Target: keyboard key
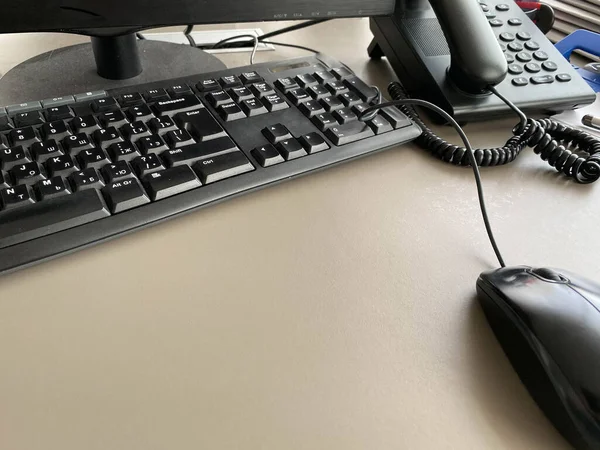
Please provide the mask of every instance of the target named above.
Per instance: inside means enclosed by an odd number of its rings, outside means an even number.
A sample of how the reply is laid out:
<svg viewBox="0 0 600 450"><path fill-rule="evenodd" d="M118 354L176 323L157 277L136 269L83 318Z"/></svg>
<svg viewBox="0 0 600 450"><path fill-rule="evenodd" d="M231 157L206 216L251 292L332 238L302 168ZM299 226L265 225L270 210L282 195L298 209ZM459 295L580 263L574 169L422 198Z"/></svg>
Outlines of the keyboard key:
<svg viewBox="0 0 600 450"><path fill-rule="evenodd" d="M345 108L344 107L344 105L337 97L331 96L323 98L320 102L323 106L327 112L331 112Z"/></svg>
<svg viewBox="0 0 600 450"><path fill-rule="evenodd" d="M263 81L263 79L257 72L253 71L252 72L248 72L242 73L240 77L242 82L247 85L247 84L251 84Z"/></svg>
<svg viewBox="0 0 600 450"><path fill-rule="evenodd" d="M49 108L61 106L76 102L75 101L75 98L71 95L66 96L56 97L49 99L44 100L40 103L42 103L43 108Z"/></svg>
<svg viewBox="0 0 600 450"><path fill-rule="evenodd" d="M66 177L78 169L70 155L61 155L60 156L52 157L47 160L45 164L47 172L51 177L57 176Z"/></svg>
<svg viewBox="0 0 600 450"><path fill-rule="evenodd" d="M314 77L310 74L301 74L297 76L296 76L295 80L301 87L305 88L318 84L318 82L315 77Z"/></svg>
<svg viewBox="0 0 600 450"><path fill-rule="evenodd" d="M343 68L335 68L331 70L331 71L335 77L339 80L343 80L350 77L355 76L352 72L347 69L342 67Z"/></svg>
<svg viewBox="0 0 600 450"><path fill-rule="evenodd" d="M222 90L220 91L212 92L206 97L209 102L212 106L216 108L225 104L228 104L232 102L232 98L224 91Z"/></svg>
<svg viewBox="0 0 600 450"><path fill-rule="evenodd" d="M72 129L75 133L86 133L90 134L94 131L100 129L100 127L97 123L93 115L82 116L76 117L70 121L70 125Z"/></svg>
<svg viewBox="0 0 600 450"><path fill-rule="evenodd" d="M117 142L122 142L123 139L115 127L111 127L95 131L93 136L94 140L98 146L102 148L106 148L111 145Z"/></svg>
<svg viewBox="0 0 600 450"><path fill-rule="evenodd" d="M62 155L59 146L55 140L47 140L47 141L35 143L32 145L30 151L33 159L41 163L45 162L47 160L52 157Z"/></svg>
<svg viewBox="0 0 600 450"><path fill-rule="evenodd" d="M147 174L159 171L165 169L165 168L158 156L155 154L152 153L139 157L130 162L132 166L137 175L141 178Z"/></svg>
<svg viewBox="0 0 600 450"><path fill-rule="evenodd" d="M218 112L221 118L226 121L232 121L241 119L246 118L246 115L241 109L238 105L232 102L228 104L223 105L218 108Z"/></svg>
<svg viewBox="0 0 600 450"><path fill-rule="evenodd" d="M208 92L217 90L221 90L221 86L220 85L216 80L212 79L207 79L199 82L196 86L197 90L201 92Z"/></svg>
<svg viewBox="0 0 600 450"><path fill-rule="evenodd" d="M265 145L256 148L251 152L253 156L262 167L266 167L274 165L279 163L284 162L284 159L274 146L270 144Z"/></svg>
<svg viewBox="0 0 600 450"><path fill-rule="evenodd" d="M331 73L328 71L318 71L313 74L313 75L319 82L323 84L329 81L334 80L335 80L335 76Z"/></svg>
<svg viewBox="0 0 600 450"><path fill-rule="evenodd" d="M269 112L273 112L289 108L289 107L285 100L275 93L274 95L267 95L262 101L265 106Z"/></svg>
<svg viewBox="0 0 600 450"><path fill-rule="evenodd" d="M316 153L330 148L322 136L317 133L313 132L301 137L299 142L309 155L310 154Z"/></svg>
<svg viewBox="0 0 600 450"><path fill-rule="evenodd" d="M143 183L152 201L156 201L176 195L201 186L201 184L194 172L189 166L185 165L170 168L165 170L153 173L144 177Z"/></svg>
<svg viewBox="0 0 600 450"><path fill-rule="evenodd" d="M110 162L107 156L103 150L99 148L93 148L95 149L83 150L78 154L77 159L81 168L84 169L90 168L99 169Z"/></svg>
<svg viewBox="0 0 600 450"><path fill-rule="evenodd" d="M355 122L351 122L347 124L335 126L329 129L325 132L327 136L335 145L340 146L373 136L374 134L370 127L366 123L359 121Z"/></svg>
<svg viewBox="0 0 600 450"><path fill-rule="evenodd" d="M76 102L84 102L100 98L106 97L107 95L106 91L101 90L99 91L91 91L79 94L74 94L74 98Z"/></svg>
<svg viewBox="0 0 600 450"><path fill-rule="evenodd" d="M349 92L342 94L340 97L341 101L343 102L345 106L352 106L357 104L362 103L362 99L354 92Z"/></svg>
<svg viewBox="0 0 600 450"><path fill-rule="evenodd" d="M293 78L289 77L284 77L286 78L281 78L276 81L275 84L276 87L285 93L290 90L294 89L299 88L299 86Z"/></svg>
<svg viewBox="0 0 600 450"><path fill-rule="evenodd" d="M330 113L326 113L322 114L315 115L312 120L315 125L322 131L324 131L334 126L338 126L338 123L334 116Z"/></svg>
<svg viewBox="0 0 600 450"><path fill-rule="evenodd" d="M57 121L53 122L44 124L41 128L41 133L44 139L53 139L58 141L71 134L66 125L63 121Z"/></svg>
<svg viewBox="0 0 600 450"><path fill-rule="evenodd" d="M354 113L352 109L348 107L349 108L344 108L337 111L333 114L333 115L339 123L343 124L351 122L358 120L358 116Z"/></svg>
<svg viewBox="0 0 600 450"><path fill-rule="evenodd" d="M12 208L25 206L34 203L34 198L33 193L28 185L20 185L4 189L0 191L0 207L4 210ZM0 246L2 242L2 230L6 227L6 223L7 218L5 214L0 214Z"/></svg>
<svg viewBox="0 0 600 450"><path fill-rule="evenodd" d="M52 198L38 204L29 205L23 208L3 212L0 217L0 248L3 248L87 223L104 218L110 215L103 200L97 191L91 190L79 193Z"/></svg>
<svg viewBox="0 0 600 450"><path fill-rule="evenodd" d="M265 106L256 98L246 100L242 101L241 105L240 105L244 113L249 117L265 114L268 112Z"/></svg>
<svg viewBox="0 0 600 450"><path fill-rule="evenodd" d="M411 122L408 117L395 107L388 107L381 110L380 113L393 127L395 129L403 128L411 125Z"/></svg>
<svg viewBox="0 0 600 450"><path fill-rule="evenodd" d="M100 177L97 172L95 168L88 168L80 172L77 172L71 175L70 180L72 186L74 190L78 192L83 190L90 189L101 189L104 185Z"/></svg>
<svg viewBox="0 0 600 450"><path fill-rule="evenodd" d="M26 147L29 146L35 142L39 142L40 140L36 132L33 127L25 127L27 128L14 129L8 134L9 140L12 146L17 146L21 145Z"/></svg>
<svg viewBox="0 0 600 450"><path fill-rule="evenodd" d="M136 92L136 93L123 94L120 98L119 102L122 107L126 107L138 105L144 103L144 101L141 95L141 94Z"/></svg>
<svg viewBox="0 0 600 450"><path fill-rule="evenodd" d="M125 139L134 142L143 137L152 136L148 129L144 123L140 121L137 121L132 123L124 125L121 129L121 132Z"/></svg>
<svg viewBox="0 0 600 450"><path fill-rule="evenodd" d="M176 148L186 146L194 143L192 136L185 130L175 130L173 131L169 131L165 136L165 140L167 144L170 148Z"/></svg>
<svg viewBox="0 0 600 450"><path fill-rule="evenodd" d="M105 128L113 126L113 127L118 128L128 123L128 121L122 111L118 110L117 111L107 112L102 114L98 116L101 125Z"/></svg>
<svg viewBox="0 0 600 450"><path fill-rule="evenodd" d="M326 84L326 88L330 91L331 94L336 95L340 95L349 91L348 87L344 84L344 82L336 80L337 81L331 81Z"/></svg>
<svg viewBox="0 0 600 450"><path fill-rule="evenodd" d="M154 104L153 107L154 112L158 115L165 115L172 116L180 112L182 112L196 109L202 106L202 103L193 95L186 95L174 99L159 101Z"/></svg>
<svg viewBox="0 0 600 450"><path fill-rule="evenodd" d="M132 106L128 109L126 113L130 121L138 121L136 120L146 121L153 117L153 113L147 105L143 104L141 105Z"/></svg>
<svg viewBox="0 0 600 450"><path fill-rule="evenodd" d="M149 90L144 94L144 98L145 98L147 102L153 102L169 100L169 96L166 90L162 88L157 88L159 89L153 89Z"/></svg>
<svg viewBox="0 0 600 450"><path fill-rule="evenodd" d="M218 138L226 135L226 134L222 127L207 109L203 108L198 110L177 114L174 118L179 127L189 132L196 141L204 141Z"/></svg>
<svg viewBox="0 0 600 450"><path fill-rule="evenodd" d="M150 202L149 198L139 183L137 179L133 178L129 178L122 180L113 182L108 184L102 189L102 193L111 212L111 213L116 214L134 208L141 206ZM98 192L94 190L89 192Z"/></svg>
<svg viewBox="0 0 600 450"><path fill-rule="evenodd" d="M41 103L38 101L29 102L23 103L16 105L6 106L6 110L8 114L13 115L19 113L33 111L41 109Z"/></svg>
<svg viewBox="0 0 600 450"><path fill-rule="evenodd" d="M30 162L28 155L24 148L22 146L19 146L7 149L0 150L0 168L4 170L8 170L15 166L20 164L24 164Z"/></svg>
<svg viewBox="0 0 600 450"><path fill-rule="evenodd" d="M307 153L302 146L297 140L292 138L287 140L281 141L278 145L277 143L277 148L286 161L298 158L307 155Z"/></svg>
<svg viewBox="0 0 600 450"><path fill-rule="evenodd" d="M103 176L106 181L110 183L116 181L126 178L132 177L133 175L132 171L127 161L121 160L111 164L105 165L101 170Z"/></svg>
<svg viewBox="0 0 600 450"><path fill-rule="evenodd" d="M324 86L320 85L315 85L317 86L312 86L307 90L309 94L312 98L316 100L321 99L325 97L330 96L330 93Z"/></svg>
<svg viewBox="0 0 600 450"><path fill-rule="evenodd" d="M31 162L20 165L14 166L9 172L12 178L13 184L21 184L32 185L41 180L45 179L45 173L41 167L35 162Z"/></svg>
<svg viewBox="0 0 600 450"><path fill-rule="evenodd" d="M259 98L263 98L269 95L271 95L275 94L275 92L273 88L268 84L264 82L254 83L250 88L251 92L257 97Z"/></svg>
<svg viewBox="0 0 600 450"><path fill-rule="evenodd" d="M222 137L220 138L194 144L179 148L166 151L161 154L162 158L169 167L180 166L178 165L191 164L199 160L205 159L225 153L239 150L233 141L228 137Z"/></svg>
<svg viewBox="0 0 600 450"><path fill-rule="evenodd" d="M163 151L170 149L165 143L161 137L157 135L153 135L151 136L143 137L136 141L136 145L140 150L144 154L159 154Z"/></svg>
<svg viewBox="0 0 600 450"><path fill-rule="evenodd" d="M154 118L149 121L149 127L153 134L163 135L170 131L173 131L178 129L173 120L173 119L167 116L161 116L163 117ZM189 114L187 113L180 113L183 114Z"/></svg>
<svg viewBox="0 0 600 450"><path fill-rule="evenodd" d="M249 99L253 99L254 97L253 93L246 87L237 87L239 88L234 88L229 91L230 95L233 99L235 102L239 103L245 100Z"/></svg>
<svg viewBox="0 0 600 450"><path fill-rule="evenodd" d="M393 126L381 115L377 115L372 119L367 122L368 126L372 129L375 134L377 135L393 131Z"/></svg>
<svg viewBox="0 0 600 450"><path fill-rule="evenodd" d="M130 161L142 155L135 146L129 141L125 141L110 145L108 148L108 152L110 156L113 161Z"/></svg>
<svg viewBox="0 0 600 450"><path fill-rule="evenodd" d="M85 133L80 133L76 135L71 135L63 139L62 144L67 153L76 156L80 152L84 150L93 149L94 145L89 138Z"/></svg>
<svg viewBox="0 0 600 450"><path fill-rule="evenodd" d="M0 132L12 130L14 126L11 119L8 116L4 115L5 116L0 116Z"/></svg>
<svg viewBox="0 0 600 450"><path fill-rule="evenodd" d="M297 106L301 104L310 100L311 100L311 98L307 92L303 89L301 88L297 88L288 91L288 97L292 102L293 104Z"/></svg>
<svg viewBox="0 0 600 450"><path fill-rule="evenodd" d="M344 80L344 84L351 90L357 94L358 94L361 99L366 102L370 102L374 100L377 96L377 92L375 88L364 83L360 78L356 77L351 77Z"/></svg>
<svg viewBox="0 0 600 450"><path fill-rule="evenodd" d="M308 117L311 118L318 114L321 114L326 112L322 105L316 100L310 100L302 104L301 104L299 109Z"/></svg>
<svg viewBox="0 0 600 450"><path fill-rule="evenodd" d="M266 137L269 142L273 144L276 144L284 140L289 140L293 138L292 134L289 131L284 125L278 123L265 128L262 130L262 134Z"/></svg>
<svg viewBox="0 0 600 450"><path fill-rule="evenodd" d="M241 151L236 151L227 153L207 159L196 162L192 167L197 174L203 184L208 184L238 175L247 172L254 170L254 166L252 165Z"/></svg>
<svg viewBox="0 0 600 450"><path fill-rule="evenodd" d="M179 97L185 95L193 94L192 89L186 84L181 84L179 85L175 85L168 89L168 91L169 95L173 98Z"/></svg>
<svg viewBox="0 0 600 450"><path fill-rule="evenodd" d="M99 99L91 102L91 107L94 112L99 113L113 111L118 110L119 106L116 100L112 97L104 97L106 98Z"/></svg>
<svg viewBox="0 0 600 450"><path fill-rule="evenodd" d="M52 177L52 178L45 180L40 181L34 185L34 192L36 193L37 199L41 201L65 195L70 194L70 191L67 184L65 182L62 177Z"/></svg>
<svg viewBox="0 0 600 450"><path fill-rule="evenodd" d="M32 111L26 112L16 114L13 118L14 123L16 127L20 127L33 126L41 124L44 122L41 115L39 111Z"/></svg>
<svg viewBox="0 0 600 450"><path fill-rule="evenodd" d="M240 79L236 76L223 76L225 77L221 77L219 81L223 89L227 89L237 87L242 85L242 83Z"/></svg>

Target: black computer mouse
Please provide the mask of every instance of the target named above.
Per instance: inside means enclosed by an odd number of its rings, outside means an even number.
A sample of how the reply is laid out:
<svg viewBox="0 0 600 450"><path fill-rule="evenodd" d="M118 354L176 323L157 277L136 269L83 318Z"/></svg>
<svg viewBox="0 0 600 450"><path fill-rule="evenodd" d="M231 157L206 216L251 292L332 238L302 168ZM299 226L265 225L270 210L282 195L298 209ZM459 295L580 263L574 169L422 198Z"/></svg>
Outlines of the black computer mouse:
<svg viewBox="0 0 600 450"><path fill-rule="evenodd" d="M494 333L519 376L531 395L554 425L568 441L578 449L600 449L600 285L564 270L520 266L503 268L482 273L477 282L478 298Z"/></svg>

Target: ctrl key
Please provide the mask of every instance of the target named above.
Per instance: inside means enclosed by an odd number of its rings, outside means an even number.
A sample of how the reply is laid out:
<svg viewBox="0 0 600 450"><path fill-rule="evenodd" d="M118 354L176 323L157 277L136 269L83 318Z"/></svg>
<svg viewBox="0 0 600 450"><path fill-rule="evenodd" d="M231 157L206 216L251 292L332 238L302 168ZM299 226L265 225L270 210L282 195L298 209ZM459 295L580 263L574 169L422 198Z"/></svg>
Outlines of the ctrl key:
<svg viewBox="0 0 600 450"><path fill-rule="evenodd" d="M138 180L134 178L123 179L106 185L102 190L104 196L112 214L118 213L146 204L150 202L150 200L141 186Z"/></svg>
<svg viewBox="0 0 600 450"><path fill-rule="evenodd" d="M243 153L239 151L234 151L196 162L193 166L194 170L198 175L203 184L208 184L238 175L247 172L254 170L254 166L250 163Z"/></svg>

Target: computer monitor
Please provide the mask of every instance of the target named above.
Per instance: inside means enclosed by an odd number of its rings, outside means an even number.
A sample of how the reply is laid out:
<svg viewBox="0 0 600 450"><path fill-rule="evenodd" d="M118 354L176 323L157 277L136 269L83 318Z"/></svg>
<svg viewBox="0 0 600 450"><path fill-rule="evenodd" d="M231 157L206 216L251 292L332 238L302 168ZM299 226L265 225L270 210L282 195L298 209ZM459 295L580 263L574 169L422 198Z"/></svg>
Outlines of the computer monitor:
<svg viewBox="0 0 600 450"><path fill-rule="evenodd" d="M4 4L0 16L0 33L33 32L61 32L87 35L91 37L91 43L61 49L31 59L11 70L0 79L0 99L5 103L51 97L76 91L81 92L192 75L225 67L216 57L189 46L148 40L138 42L134 32L146 29L166 26L257 21L298 20L386 15L393 12L396 0L146 0L48 0L39 1L13 0Z"/></svg>

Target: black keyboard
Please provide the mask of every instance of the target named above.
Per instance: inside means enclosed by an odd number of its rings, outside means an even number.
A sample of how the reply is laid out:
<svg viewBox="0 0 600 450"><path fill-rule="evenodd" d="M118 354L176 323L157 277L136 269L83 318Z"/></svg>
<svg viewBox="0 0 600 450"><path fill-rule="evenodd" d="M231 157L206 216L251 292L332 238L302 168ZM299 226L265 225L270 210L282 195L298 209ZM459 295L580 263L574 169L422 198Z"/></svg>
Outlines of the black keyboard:
<svg viewBox="0 0 600 450"><path fill-rule="evenodd" d="M397 108L384 109L369 122L357 121L357 115L376 100L376 89L366 84L341 63L320 55L281 62L262 64L113 90L76 94L0 108L0 274L105 240L232 196L410 141L421 133Z"/></svg>

